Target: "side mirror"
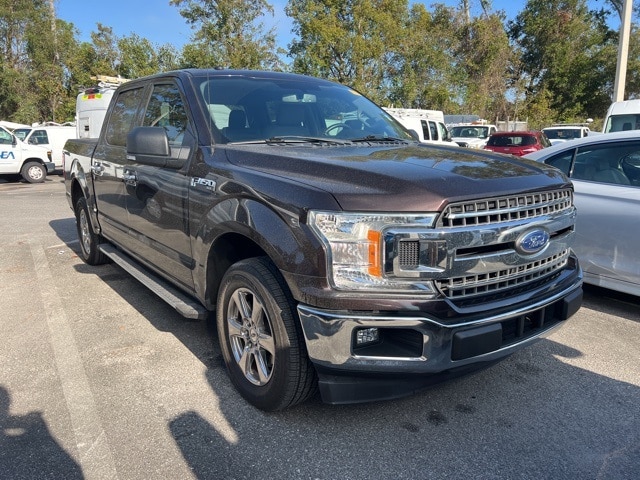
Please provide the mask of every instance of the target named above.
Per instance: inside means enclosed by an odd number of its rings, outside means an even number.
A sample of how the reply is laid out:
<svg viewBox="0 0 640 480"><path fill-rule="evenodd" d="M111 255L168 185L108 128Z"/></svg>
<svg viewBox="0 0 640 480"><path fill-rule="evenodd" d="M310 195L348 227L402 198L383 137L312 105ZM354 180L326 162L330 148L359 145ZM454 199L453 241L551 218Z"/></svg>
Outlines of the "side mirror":
<svg viewBox="0 0 640 480"><path fill-rule="evenodd" d="M159 127L136 127L127 134L127 155L155 156L168 157L170 152L168 138L163 128Z"/></svg>
<svg viewBox="0 0 640 480"><path fill-rule="evenodd" d="M127 156L129 160L142 164L165 168L178 169L182 168L185 162L184 158L173 158L171 155L171 150L166 132L163 127L152 127L147 126L133 128L127 136Z"/></svg>
<svg viewBox="0 0 640 480"><path fill-rule="evenodd" d="M413 129L410 129L408 130L411 135L414 139L415 140L419 142L420 140L420 138L417 132Z"/></svg>

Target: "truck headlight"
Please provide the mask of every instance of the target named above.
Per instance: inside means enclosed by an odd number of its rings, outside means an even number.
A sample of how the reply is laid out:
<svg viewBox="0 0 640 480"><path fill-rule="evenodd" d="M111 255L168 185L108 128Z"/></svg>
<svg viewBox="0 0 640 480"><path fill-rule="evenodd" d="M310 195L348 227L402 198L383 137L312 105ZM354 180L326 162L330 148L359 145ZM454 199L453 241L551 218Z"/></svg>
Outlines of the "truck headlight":
<svg viewBox="0 0 640 480"><path fill-rule="evenodd" d="M418 286L411 282L385 278L384 273L384 244L385 232L390 229L415 227L421 229L432 228L437 214L396 214L374 213L354 213L311 211L309 215L309 225L326 247L328 258L328 267L332 283L335 288L343 290L394 290L403 291L419 289L425 291L425 285Z"/></svg>

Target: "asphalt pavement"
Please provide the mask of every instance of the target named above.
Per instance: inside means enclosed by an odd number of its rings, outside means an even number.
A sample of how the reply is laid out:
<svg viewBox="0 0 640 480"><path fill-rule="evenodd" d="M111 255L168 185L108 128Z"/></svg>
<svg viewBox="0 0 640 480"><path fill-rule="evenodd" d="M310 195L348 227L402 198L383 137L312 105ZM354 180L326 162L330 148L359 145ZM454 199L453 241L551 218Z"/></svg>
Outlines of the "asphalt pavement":
<svg viewBox="0 0 640 480"><path fill-rule="evenodd" d="M224 370L215 335L207 321L187 321L114 264L90 267L79 258L75 221L65 198L62 177L50 176L44 184L0 183L0 479L22 479L374 479L640 479L640 317L639 298L588 287L582 309L560 329L547 338L488 369L399 400L350 406L328 406L316 399L282 413L264 413L247 404L234 390Z"/></svg>

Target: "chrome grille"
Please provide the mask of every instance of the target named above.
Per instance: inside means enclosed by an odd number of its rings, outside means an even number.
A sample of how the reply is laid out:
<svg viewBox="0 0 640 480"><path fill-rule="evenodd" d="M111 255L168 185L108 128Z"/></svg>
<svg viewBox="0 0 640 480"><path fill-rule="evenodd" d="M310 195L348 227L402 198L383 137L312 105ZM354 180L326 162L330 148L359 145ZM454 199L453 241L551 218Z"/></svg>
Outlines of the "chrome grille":
<svg viewBox="0 0 640 480"><path fill-rule="evenodd" d="M436 281L436 285L443 295L451 299L471 296L486 295L502 291L529 283L551 274L563 268L567 263L570 251L565 250L555 255L525 264L480 274L472 274Z"/></svg>
<svg viewBox="0 0 640 480"><path fill-rule="evenodd" d="M454 203L447 206L438 220L438 226L443 228L460 227L479 225L487 225L511 221L524 220L560 212L572 208L573 200L573 194L571 189L557 190L483 199L466 202Z"/></svg>

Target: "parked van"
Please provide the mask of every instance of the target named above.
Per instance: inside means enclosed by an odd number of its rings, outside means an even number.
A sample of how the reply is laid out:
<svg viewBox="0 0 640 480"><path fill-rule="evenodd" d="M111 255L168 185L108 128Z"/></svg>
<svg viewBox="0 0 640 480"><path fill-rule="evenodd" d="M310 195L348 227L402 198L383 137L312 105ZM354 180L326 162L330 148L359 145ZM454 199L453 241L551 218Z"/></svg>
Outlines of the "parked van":
<svg viewBox="0 0 640 480"><path fill-rule="evenodd" d="M449 132L444 122L444 115L442 111L421 109L385 108L383 109L406 128L417 133L420 142L427 143L436 143L457 146L451 139Z"/></svg>
<svg viewBox="0 0 640 480"><path fill-rule="evenodd" d="M632 130L640 130L640 99L634 99L636 100L631 100L615 102L612 103L607 112L603 129L603 133Z"/></svg>
<svg viewBox="0 0 640 480"><path fill-rule="evenodd" d="M55 165L55 170L62 171L63 154L62 154L65 142L69 139L76 138L76 127L71 124L60 125L58 124L50 124L40 125L36 124L29 128L23 128L15 129L13 133L24 142L28 144L43 147L51 151L52 160Z"/></svg>
<svg viewBox="0 0 640 480"><path fill-rule="evenodd" d="M76 104L76 138L98 138L111 98L117 87L128 80L117 77L101 76L93 78L98 81L98 86L83 90L77 97Z"/></svg>

